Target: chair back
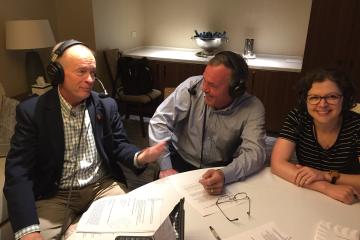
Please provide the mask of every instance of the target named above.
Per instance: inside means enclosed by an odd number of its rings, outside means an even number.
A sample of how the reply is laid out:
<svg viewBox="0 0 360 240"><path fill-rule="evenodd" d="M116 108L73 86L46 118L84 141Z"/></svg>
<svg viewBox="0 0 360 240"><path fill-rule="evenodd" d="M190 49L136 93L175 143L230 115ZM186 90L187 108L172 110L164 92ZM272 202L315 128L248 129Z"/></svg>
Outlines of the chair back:
<svg viewBox="0 0 360 240"><path fill-rule="evenodd" d="M111 79L112 87L112 97L115 97L116 95L117 88L120 87L117 85L121 84L120 81L117 81L117 70L118 60L121 55L121 51L120 53L119 49L108 49L103 51L106 66Z"/></svg>

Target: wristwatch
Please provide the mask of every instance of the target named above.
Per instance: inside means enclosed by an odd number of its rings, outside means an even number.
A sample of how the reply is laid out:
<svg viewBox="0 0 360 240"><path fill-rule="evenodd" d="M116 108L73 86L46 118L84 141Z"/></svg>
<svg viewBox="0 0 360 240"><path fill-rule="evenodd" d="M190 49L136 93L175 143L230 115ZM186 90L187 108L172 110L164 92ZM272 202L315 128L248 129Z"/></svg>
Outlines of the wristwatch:
<svg viewBox="0 0 360 240"><path fill-rule="evenodd" d="M330 170L329 172L330 178L330 183L332 184L336 184L336 182L339 178L340 177L340 173L338 171L334 170Z"/></svg>

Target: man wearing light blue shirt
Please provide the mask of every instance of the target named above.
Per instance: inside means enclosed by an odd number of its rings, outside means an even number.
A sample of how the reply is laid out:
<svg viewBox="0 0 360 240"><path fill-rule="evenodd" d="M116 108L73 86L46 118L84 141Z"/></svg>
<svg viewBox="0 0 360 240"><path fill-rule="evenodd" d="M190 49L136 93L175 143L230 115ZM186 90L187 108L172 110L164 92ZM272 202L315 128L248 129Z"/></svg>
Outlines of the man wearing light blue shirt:
<svg viewBox="0 0 360 240"><path fill-rule="evenodd" d="M210 169L205 173L200 181L206 191L211 194L220 194L225 184L243 179L247 176L256 172L263 167L265 160L265 133L264 120L265 112L262 103L255 97L245 91L245 82L248 78L248 66L242 57L235 53L228 51L217 53L209 62L202 76L191 77L179 85L175 90L158 108L150 121L149 130L150 145L165 141L169 141L169 148L159 161L160 169L160 178L181 172L200 168L226 166L218 170Z"/></svg>

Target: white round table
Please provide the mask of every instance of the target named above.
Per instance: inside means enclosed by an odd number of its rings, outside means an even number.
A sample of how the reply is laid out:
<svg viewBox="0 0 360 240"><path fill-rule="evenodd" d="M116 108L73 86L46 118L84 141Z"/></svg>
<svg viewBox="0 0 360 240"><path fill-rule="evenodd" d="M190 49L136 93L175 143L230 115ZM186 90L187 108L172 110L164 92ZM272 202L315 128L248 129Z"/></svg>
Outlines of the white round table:
<svg viewBox="0 0 360 240"><path fill-rule="evenodd" d="M203 217L190 201L187 192L179 190L186 185L195 185L207 169L202 169L178 174L152 182L134 190L130 194L137 194L149 197L161 197L164 199L162 209L161 218L165 219L175 204L180 198L185 196L185 240L192 240L215 239L208 228L211 226L217 231L222 240L249 230L263 225L270 222L274 222L279 229L290 236L292 240L306 240L314 239L315 231L318 224L321 220L337 224L355 229L360 229L360 202L351 205L347 205L337 201L317 192L298 187L272 174L269 166L258 173L251 176L244 180L229 185L225 188L232 193L242 192L246 192L251 199L251 214L250 218L246 213L248 204L240 204L235 206L230 209L225 209L225 213L231 218L240 218L235 222L230 222L218 211L211 215ZM97 237L92 236L91 239L113 239L113 235ZM84 239L82 238L76 238L76 233L69 239Z"/></svg>

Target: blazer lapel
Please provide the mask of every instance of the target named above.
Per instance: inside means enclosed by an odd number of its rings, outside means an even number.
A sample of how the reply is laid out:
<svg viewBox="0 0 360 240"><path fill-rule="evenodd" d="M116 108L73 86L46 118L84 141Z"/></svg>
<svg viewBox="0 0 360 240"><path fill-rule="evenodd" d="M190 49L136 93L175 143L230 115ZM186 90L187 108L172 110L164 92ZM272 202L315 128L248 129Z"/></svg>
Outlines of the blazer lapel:
<svg viewBox="0 0 360 240"><path fill-rule="evenodd" d="M98 141L102 139L103 135L103 127L105 119L103 106L102 105L100 101L92 93L92 97L89 98L87 102L87 107L89 114L95 138L96 144L98 146L102 145Z"/></svg>
<svg viewBox="0 0 360 240"><path fill-rule="evenodd" d="M46 96L45 102L45 110L44 112L46 120L45 124L48 126L44 129L48 129L49 133L48 134L51 144L54 155L57 159L62 159L63 161L65 144L63 126L63 121L61 111L60 102L58 94L57 89L54 89L50 94Z"/></svg>

